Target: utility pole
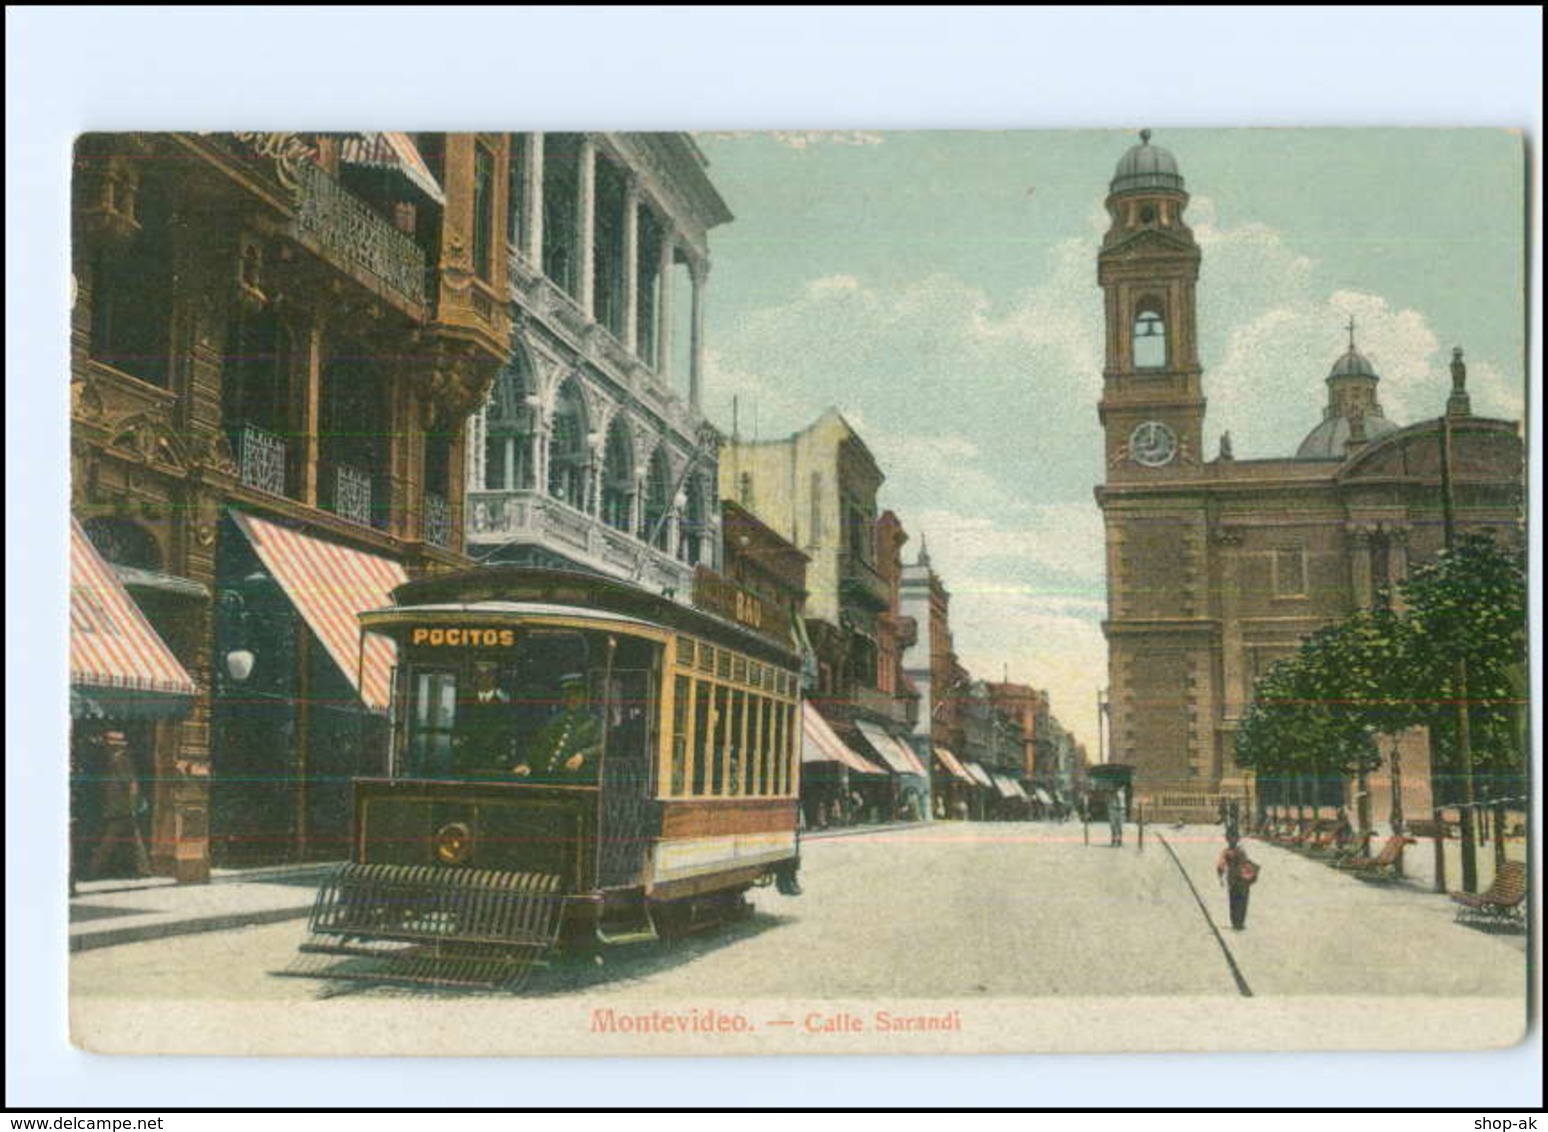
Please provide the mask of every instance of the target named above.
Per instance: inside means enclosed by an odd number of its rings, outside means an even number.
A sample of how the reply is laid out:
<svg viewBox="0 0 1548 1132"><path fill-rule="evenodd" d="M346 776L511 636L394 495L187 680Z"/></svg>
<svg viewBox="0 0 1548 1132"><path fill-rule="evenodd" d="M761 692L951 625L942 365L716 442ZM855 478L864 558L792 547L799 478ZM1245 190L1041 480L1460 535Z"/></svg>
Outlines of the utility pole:
<svg viewBox="0 0 1548 1132"><path fill-rule="evenodd" d="M1470 733L1468 674L1465 654L1460 651L1455 659L1453 696L1457 715L1457 756L1462 777L1463 801L1459 826L1463 891L1471 893L1478 892L1475 829L1475 792ZM1442 419L1441 444L1441 474L1445 549L1450 555L1455 545L1454 489L1452 471L1452 437L1450 407ZM1439 825L1437 833L1443 833L1444 827Z"/></svg>

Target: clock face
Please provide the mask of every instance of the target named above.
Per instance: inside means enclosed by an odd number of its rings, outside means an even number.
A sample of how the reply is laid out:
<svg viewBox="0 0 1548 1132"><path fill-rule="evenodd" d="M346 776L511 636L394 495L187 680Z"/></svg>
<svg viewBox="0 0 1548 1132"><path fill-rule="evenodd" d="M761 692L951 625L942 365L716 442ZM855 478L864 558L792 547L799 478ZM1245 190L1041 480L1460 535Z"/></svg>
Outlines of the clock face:
<svg viewBox="0 0 1548 1132"><path fill-rule="evenodd" d="M1151 421L1139 424L1132 433L1129 442L1129 453L1134 461L1146 467L1161 467L1171 462L1177 453L1177 438L1172 429L1164 423Z"/></svg>

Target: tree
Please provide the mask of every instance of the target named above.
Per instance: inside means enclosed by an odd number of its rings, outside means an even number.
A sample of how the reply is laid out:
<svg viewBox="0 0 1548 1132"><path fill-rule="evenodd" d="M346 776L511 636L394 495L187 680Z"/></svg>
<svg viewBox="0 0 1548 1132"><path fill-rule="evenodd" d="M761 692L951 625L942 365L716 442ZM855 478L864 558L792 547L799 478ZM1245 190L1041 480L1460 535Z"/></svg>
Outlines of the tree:
<svg viewBox="0 0 1548 1132"><path fill-rule="evenodd" d="M1521 727L1527 642L1525 552L1520 546L1501 546L1486 534L1473 533L1462 538L1454 548L1414 571L1401 589L1409 610L1405 618L1409 638L1404 670L1415 700L1415 721L1430 725L1438 757L1455 777L1463 769L1457 765L1457 701L1460 696L1459 673L1465 671L1467 710L1474 766L1493 799L1522 792L1525 748Z"/></svg>

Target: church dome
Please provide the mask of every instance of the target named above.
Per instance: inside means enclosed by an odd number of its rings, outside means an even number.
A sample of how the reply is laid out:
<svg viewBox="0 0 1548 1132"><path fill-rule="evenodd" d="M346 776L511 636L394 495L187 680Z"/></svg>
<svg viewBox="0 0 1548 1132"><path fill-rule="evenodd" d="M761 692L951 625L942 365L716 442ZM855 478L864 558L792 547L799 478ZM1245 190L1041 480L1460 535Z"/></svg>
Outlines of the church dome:
<svg viewBox="0 0 1548 1132"><path fill-rule="evenodd" d="M1312 430L1302 442L1296 453L1296 459L1344 459L1352 428L1349 418L1341 414L1326 418ZM1363 418L1366 441L1373 441L1384 435L1396 431L1398 427L1383 416L1374 415Z"/></svg>
<svg viewBox="0 0 1548 1132"><path fill-rule="evenodd" d="M1133 147L1119 160L1109 192L1116 193L1161 189L1182 192L1185 184L1172 154L1164 148L1150 144L1150 130L1141 130L1141 142Z"/></svg>
<svg viewBox="0 0 1548 1132"><path fill-rule="evenodd" d="M1377 374L1368 359L1351 346L1334 364L1328 375L1329 380L1344 377L1363 377L1376 378Z"/></svg>

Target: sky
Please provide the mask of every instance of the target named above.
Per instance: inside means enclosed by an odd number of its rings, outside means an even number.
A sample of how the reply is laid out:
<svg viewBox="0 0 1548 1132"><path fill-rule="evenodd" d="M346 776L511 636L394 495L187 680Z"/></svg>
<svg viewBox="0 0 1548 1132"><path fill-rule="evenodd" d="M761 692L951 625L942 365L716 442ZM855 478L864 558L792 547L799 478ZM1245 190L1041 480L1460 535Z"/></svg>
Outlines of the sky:
<svg viewBox="0 0 1548 1132"><path fill-rule="evenodd" d="M835 405L862 435L887 477L878 505L897 511L911 537L903 556L912 562L923 542L952 596L951 622L959 655L976 677L1026 682L1051 693L1055 712L1096 757L1096 695L1108 683L1101 623L1106 607L1103 532L1092 489L1101 479L1102 298L1095 276L1108 180L1138 130L1122 131L696 133L711 177L737 219L711 233L705 408L720 426L758 438L789 435ZM1152 142L1173 152L1192 198L1186 214L1203 254L1197 301L1209 458L1229 430L1237 459L1288 456L1321 418L1327 371L1347 345L1346 323L1354 317L1358 346L1380 373L1379 397L1390 420L1403 425L1438 414L1449 391L1450 348L1465 347L1475 413L1521 420L1525 409L1524 152L1521 136L1500 130L1156 130Z"/></svg>

